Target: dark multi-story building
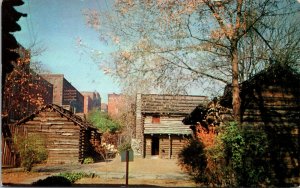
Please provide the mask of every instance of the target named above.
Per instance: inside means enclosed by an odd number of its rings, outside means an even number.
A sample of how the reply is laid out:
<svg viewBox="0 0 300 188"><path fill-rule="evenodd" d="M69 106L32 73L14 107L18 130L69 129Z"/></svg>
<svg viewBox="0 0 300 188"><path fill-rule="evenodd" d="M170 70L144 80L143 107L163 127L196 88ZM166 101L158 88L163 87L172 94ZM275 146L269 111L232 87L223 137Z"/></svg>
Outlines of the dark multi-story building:
<svg viewBox="0 0 300 188"><path fill-rule="evenodd" d="M69 82L65 79L63 74L42 74L41 76L53 85L53 104L55 104L63 107L76 113L82 113L83 111L84 102L84 98L82 94Z"/></svg>

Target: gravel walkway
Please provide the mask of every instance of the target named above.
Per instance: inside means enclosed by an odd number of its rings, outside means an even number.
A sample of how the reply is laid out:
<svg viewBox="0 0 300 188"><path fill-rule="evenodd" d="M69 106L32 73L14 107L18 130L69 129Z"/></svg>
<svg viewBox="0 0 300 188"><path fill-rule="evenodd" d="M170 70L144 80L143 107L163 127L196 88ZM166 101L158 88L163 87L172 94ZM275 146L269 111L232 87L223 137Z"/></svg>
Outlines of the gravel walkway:
<svg viewBox="0 0 300 188"><path fill-rule="evenodd" d="M120 155L108 162L102 162L90 164L78 164L68 165L46 166L37 166L33 168L33 172L48 173L45 175L28 179L24 182L18 182L24 184L30 184L40 179L44 179L49 176L55 175L64 172L80 172L93 173L101 178L110 179L125 179L125 173L126 163L121 161ZM183 172L177 164L177 160L171 159L151 159L135 158L134 161L129 163L129 179L158 180L175 180L179 181L185 180L189 180L189 176ZM15 170L16 171L19 169L10 169L11 171ZM10 171L7 168L6 172Z"/></svg>

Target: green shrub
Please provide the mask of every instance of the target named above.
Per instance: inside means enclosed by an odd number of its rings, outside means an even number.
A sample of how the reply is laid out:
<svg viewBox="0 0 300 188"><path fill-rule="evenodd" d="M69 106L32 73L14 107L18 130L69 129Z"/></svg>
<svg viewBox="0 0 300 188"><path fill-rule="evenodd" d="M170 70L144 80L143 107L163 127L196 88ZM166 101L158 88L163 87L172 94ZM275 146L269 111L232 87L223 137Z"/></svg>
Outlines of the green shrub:
<svg viewBox="0 0 300 188"><path fill-rule="evenodd" d="M113 133L121 129L121 126L115 121L110 118L107 113L104 113L99 110L94 110L90 112L87 117L87 120L103 132L111 132Z"/></svg>
<svg viewBox="0 0 300 188"><path fill-rule="evenodd" d="M94 163L94 159L92 157L88 157L84 159L83 164L89 164Z"/></svg>
<svg viewBox="0 0 300 188"><path fill-rule="evenodd" d="M269 180L269 168L267 160L267 155L269 148L268 140L265 131L256 127L243 125L244 126L240 126L235 123L231 123L225 130L221 136L224 146L224 155L229 165L233 168L236 179L236 184L240 186L256 186L262 183L266 184Z"/></svg>
<svg viewBox="0 0 300 188"><path fill-rule="evenodd" d="M82 178L89 177L93 177L96 175L92 173L76 172L69 173L71 172L67 172L65 173L61 173L57 176L59 176L63 177L67 179L72 183L73 183Z"/></svg>
<svg viewBox="0 0 300 188"><path fill-rule="evenodd" d="M267 135L264 130L253 126L239 126L235 123L231 123L223 129L220 129L215 144L211 147L205 148L201 141L195 140L191 140L188 145L183 148L179 154L178 158L180 166L189 173L194 181L197 183L201 183L206 185L221 186L253 186L268 185L270 178L270 169L267 157L269 150L269 145Z"/></svg>
<svg viewBox="0 0 300 188"><path fill-rule="evenodd" d="M215 140L215 144L208 148L203 149L205 150L205 154L207 158L207 165L205 170L205 174L207 178L207 182L205 183L215 186L234 186L235 182L233 170L230 166L226 164L225 156L224 151L224 146L220 138L218 136Z"/></svg>
<svg viewBox="0 0 300 188"><path fill-rule="evenodd" d="M21 167L23 167L25 171L31 171L32 168L34 164L40 163L46 160L48 156L48 151L47 153L46 147L45 140L40 136L36 134L30 134L26 137L15 136L14 140L15 144L20 155L21 163Z"/></svg>

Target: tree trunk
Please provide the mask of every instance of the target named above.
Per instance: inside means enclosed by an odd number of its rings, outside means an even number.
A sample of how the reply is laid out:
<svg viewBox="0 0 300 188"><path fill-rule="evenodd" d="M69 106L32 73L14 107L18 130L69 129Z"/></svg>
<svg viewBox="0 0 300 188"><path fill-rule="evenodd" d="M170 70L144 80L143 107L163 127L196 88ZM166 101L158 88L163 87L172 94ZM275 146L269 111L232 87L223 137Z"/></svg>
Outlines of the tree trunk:
<svg viewBox="0 0 300 188"><path fill-rule="evenodd" d="M232 73L232 102L234 119L238 122L240 121L240 92L239 83L239 79L238 59L238 52L237 41L233 41L231 46L232 52L231 50L231 55Z"/></svg>

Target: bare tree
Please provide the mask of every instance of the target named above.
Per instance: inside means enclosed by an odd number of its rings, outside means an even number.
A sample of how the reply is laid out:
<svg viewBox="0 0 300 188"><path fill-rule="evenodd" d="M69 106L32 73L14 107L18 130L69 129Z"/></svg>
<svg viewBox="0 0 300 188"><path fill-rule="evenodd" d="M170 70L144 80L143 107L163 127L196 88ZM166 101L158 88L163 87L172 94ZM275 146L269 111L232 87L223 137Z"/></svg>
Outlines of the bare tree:
<svg viewBox="0 0 300 188"><path fill-rule="evenodd" d="M281 22L283 17L289 17L297 15L299 10L299 4L293 0L256 0L252 1L234 0L213 1L209 0L189 0L185 1L175 0L168 0L164 1L158 0L147 1L137 0L116 0L113 10L109 12L85 11L88 24L100 32L102 38L109 37L119 48L115 51L113 63L108 65L111 74L119 78L121 82L137 84L147 84L147 88L157 88L163 91L183 92L190 86L196 83L208 88L211 82L215 85L231 84L233 89L233 108L234 116L238 121L240 108L239 83L256 72L262 69L269 64L269 58L283 60L278 57L284 58L282 48L289 46L291 57L295 58L295 50L298 46L298 42L282 43L289 35L288 29L285 36L279 30L276 35L274 21Z"/></svg>

